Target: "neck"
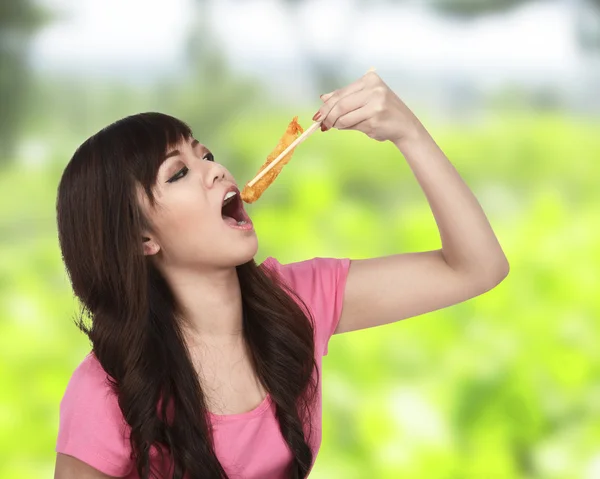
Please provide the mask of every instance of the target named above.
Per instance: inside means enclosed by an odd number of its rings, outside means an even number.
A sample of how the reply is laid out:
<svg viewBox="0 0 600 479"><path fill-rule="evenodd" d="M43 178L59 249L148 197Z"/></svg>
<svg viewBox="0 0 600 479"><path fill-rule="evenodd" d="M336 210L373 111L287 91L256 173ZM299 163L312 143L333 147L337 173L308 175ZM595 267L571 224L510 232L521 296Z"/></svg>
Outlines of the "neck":
<svg viewBox="0 0 600 479"><path fill-rule="evenodd" d="M239 280L235 266L206 272L188 271L179 271L175 274L167 275L167 280L171 287L182 314L185 334L191 339L195 338L204 342L229 343L238 343L242 338L242 300Z"/></svg>

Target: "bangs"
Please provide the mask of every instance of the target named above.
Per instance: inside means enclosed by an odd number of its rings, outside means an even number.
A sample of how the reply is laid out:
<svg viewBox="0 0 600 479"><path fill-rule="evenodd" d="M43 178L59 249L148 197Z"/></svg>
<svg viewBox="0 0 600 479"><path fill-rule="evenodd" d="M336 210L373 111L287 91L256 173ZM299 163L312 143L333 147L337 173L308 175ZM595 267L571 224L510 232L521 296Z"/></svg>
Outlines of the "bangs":
<svg viewBox="0 0 600 479"><path fill-rule="evenodd" d="M152 190L156 183L158 169L164 161L168 150L183 141L189 140L192 135L190 127L184 122L166 114L152 112L138 114L121 119L105 128L98 134L107 137L123 162L123 167L144 189L154 205Z"/></svg>

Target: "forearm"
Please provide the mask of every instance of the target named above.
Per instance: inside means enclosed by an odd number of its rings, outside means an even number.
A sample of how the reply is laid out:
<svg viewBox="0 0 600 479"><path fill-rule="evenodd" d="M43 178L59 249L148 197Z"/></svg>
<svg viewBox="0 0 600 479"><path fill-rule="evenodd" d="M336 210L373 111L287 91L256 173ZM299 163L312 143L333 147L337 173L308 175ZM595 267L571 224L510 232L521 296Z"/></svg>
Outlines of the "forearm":
<svg viewBox="0 0 600 479"><path fill-rule="evenodd" d="M402 153L426 196L440 233L443 255L448 265L454 269L477 275L494 280L499 277L504 278L508 273L508 262L496 237L477 199L462 179L454 167L423 126L418 122L411 134L394 143Z"/></svg>

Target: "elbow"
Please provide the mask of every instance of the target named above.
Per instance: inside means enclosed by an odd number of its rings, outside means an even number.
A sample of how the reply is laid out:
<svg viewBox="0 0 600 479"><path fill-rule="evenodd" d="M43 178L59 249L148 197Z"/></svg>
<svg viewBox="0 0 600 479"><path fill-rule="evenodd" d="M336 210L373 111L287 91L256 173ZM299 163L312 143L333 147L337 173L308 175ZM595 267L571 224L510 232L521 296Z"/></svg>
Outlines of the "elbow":
<svg viewBox="0 0 600 479"><path fill-rule="evenodd" d="M468 271L467 276L470 277L475 289L481 294L490 290L497 286L508 276L510 268L507 258L503 255L500 257L492 259L488 258L484 261L480 261L477 266L472 266Z"/></svg>
<svg viewBox="0 0 600 479"><path fill-rule="evenodd" d="M493 258L487 257L483 259L481 258L473 264L468 267L464 267L458 268L450 266L454 270L462 273L464 277L467 277L475 290L479 291L480 294L494 288L498 285L508 276L510 268L509 263L505 255L501 254Z"/></svg>
<svg viewBox="0 0 600 479"><path fill-rule="evenodd" d="M501 280L505 279L508 275L510 270L510 266L508 261L505 257L505 259L502 272L503 275Z"/></svg>
<svg viewBox="0 0 600 479"><path fill-rule="evenodd" d="M485 285L487 290L491 289L495 287L501 283L508 275L510 270L510 266L507 259L504 255L503 257L493 264L488 270L484 280Z"/></svg>
<svg viewBox="0 0 600 479"><path fill-rule="evenodd" d="M505 279L508 275L510 270L510 266L507 257L503 254L502 254L497 267L498 272L499 282L500 282Z"/></svg>

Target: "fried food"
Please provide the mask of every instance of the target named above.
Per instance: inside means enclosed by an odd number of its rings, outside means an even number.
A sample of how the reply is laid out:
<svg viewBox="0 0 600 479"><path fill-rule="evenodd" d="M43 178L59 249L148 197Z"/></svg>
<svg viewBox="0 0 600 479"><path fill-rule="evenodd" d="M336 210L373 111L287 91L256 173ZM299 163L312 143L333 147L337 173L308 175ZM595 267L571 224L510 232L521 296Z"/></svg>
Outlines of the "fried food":
<svg viewBox="0 0 600 479"><path fill-rule="evenodd" d="M252 203L256 201L271 184L280 173L284 165L288 163L296 149L294 147L290 152L259 180L251 187L248 187L248 181L241 194L242 200L247 203ZM277 145L268 156L266 161L262 166L257 174L259 174L289 146L304 130L297 121L298 117L296 115L288 125L286 130L280 139Z"/></svg>

